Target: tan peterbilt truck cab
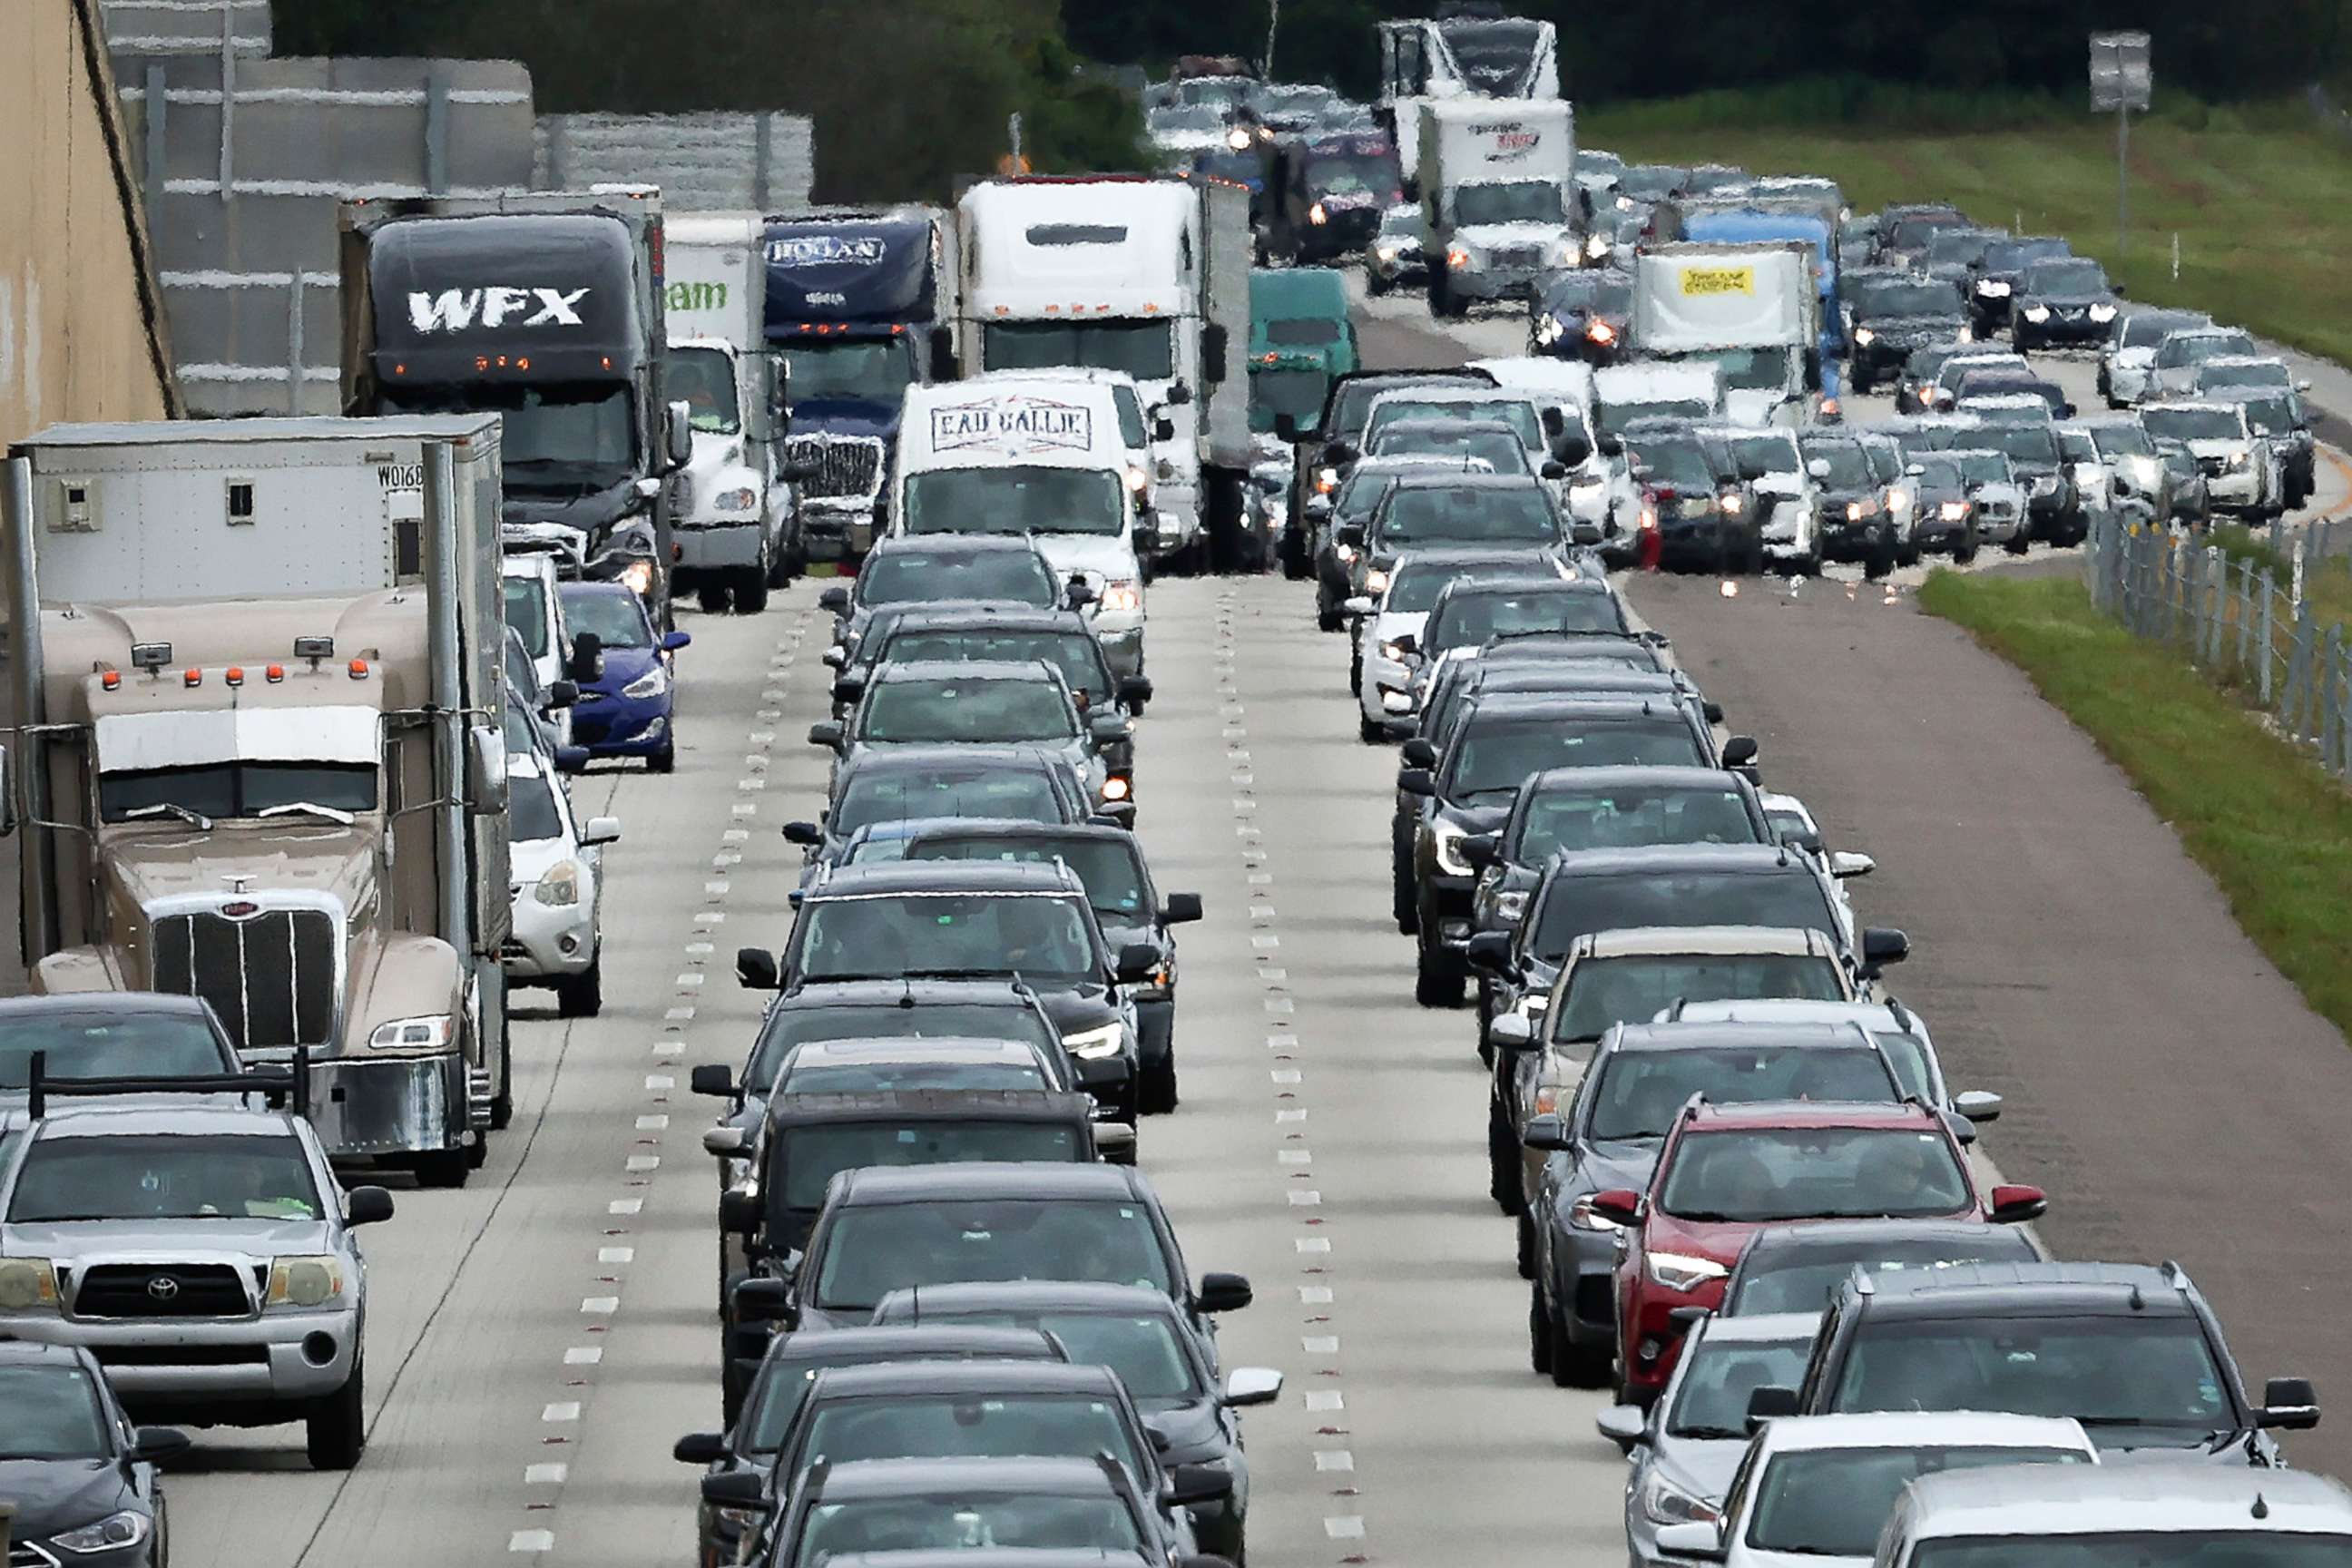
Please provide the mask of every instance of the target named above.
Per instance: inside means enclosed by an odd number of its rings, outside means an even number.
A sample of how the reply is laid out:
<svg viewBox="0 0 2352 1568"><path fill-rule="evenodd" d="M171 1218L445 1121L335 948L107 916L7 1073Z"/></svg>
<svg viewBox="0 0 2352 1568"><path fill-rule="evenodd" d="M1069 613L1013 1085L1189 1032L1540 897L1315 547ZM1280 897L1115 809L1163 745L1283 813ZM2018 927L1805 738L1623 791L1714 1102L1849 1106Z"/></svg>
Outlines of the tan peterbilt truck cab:
<svg viewBox="0 0 2352 1568"><path fill-rule="evenodd" d="M18 725L0 756L0 831L24 830L20 942L38 992L151 989L204 995L250 1061L309 1056L310 1116L331 1159L413 1168L427 1184L461 1184L512 1110L506 1007L498 953L509 920L503 742L505 625L499 572L499 418L470 416L56 426L12 447L0 485L0 572L11 594L10 647Z"/></svg>

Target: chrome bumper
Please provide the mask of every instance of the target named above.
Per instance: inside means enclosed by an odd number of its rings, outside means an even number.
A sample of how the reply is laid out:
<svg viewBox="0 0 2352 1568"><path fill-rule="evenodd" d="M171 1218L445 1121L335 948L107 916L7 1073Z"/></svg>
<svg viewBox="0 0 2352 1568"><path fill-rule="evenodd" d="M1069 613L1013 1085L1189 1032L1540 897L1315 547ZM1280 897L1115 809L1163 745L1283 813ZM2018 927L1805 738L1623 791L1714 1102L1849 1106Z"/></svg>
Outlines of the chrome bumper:
<svg viewBox="0 0 2352 1568"><path fill-rule="evenodd" d="M439 1056L377 1060L341 1058L310 1063L310 1111L312 1123L330 1158L365 1158L452 1150L462 1146L470 1125L488 1125L488 1075L471 1072L461 1053L452 1051Z"/></svg>

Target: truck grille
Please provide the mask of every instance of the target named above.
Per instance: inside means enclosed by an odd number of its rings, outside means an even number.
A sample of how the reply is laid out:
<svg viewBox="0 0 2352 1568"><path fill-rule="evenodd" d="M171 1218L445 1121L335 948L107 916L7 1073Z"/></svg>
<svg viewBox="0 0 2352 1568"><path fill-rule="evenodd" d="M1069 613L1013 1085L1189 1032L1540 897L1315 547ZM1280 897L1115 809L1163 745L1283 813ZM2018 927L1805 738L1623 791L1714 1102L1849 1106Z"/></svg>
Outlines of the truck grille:
<svg viewBox="0 0 2352 1568"><path fill-rule="evenodd" d="M1544 249L1538 246L1517 246L1498 248L1493 255L1497 268L1534 268L1541 267L1544 258Z"/></svg>
<svg viewBox="0 0 2352 1568"><path fill-rule="evenodd" d="M257 1343L243 1345L109 1345L92 1347L92 1353L103 1367L157 1367L268 1365L268 1346Z"/></svg>
<svg viewBox="0 0 2352 1568"><path fill-rule="evenodd" d="M790 437L786 445L789 462L811 465L815 471L797 481L802 496L814 499L870 499L877 494L881 484L883 446L879 437L836 437L821 434Z"/></svg>
<svg viewBox="0 0 2352 1568"><path fill-rule="evenodd" d="M318 910L268 910L241 921L211 912L166 916L154 923L154 981L159 991L202 996L213 1005L240 1049L324 1045L333 1038L337 999L337 968L341 934L335 917Z"/></svg>
<svg viewBox="0 0 2352 1568"><path fill-rule="evenodd" d="M146 1265L98 1265L84 1272L74 1298L74 1314L80 1319L223 1318L249 1316L253 1307L239 1272L226 1265L190 1264Z"/></svg>

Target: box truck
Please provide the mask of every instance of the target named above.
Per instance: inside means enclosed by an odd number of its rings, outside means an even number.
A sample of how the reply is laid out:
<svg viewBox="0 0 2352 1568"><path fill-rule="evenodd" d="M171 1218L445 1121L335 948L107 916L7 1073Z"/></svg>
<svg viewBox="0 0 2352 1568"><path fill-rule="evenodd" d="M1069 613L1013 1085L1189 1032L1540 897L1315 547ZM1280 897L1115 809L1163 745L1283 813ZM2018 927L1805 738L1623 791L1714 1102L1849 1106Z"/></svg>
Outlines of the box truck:
<svg viewBox="0 0 2352 1568"><path fill-rule="evenodd" d="M1431 101L1473 99L1554 100L1559 96L1556 26L1549 21L1478 14L1466 5L1434 19L1404 19L1378 24L1381 76L1376 111L1387 121L1401 156L1402 173L1410 188L1419 184L1417 130L1423 108Z"/></svg>
<svg viewBox="0 0 2352 1568"><path fill-rule="evenodd" d="M1423 104L1417 128L1431 312L1439 318L1462 316L1473 303L1532 299L1547 274L1581 265L1581 211L1573 180L1575 152L1572 107L1557 100L1461 100Z"/></svg>
<svg viewBox="0 0 2352 1568"><path fill-rule="evenodd" d="M1801 426L1812 422L1821 404L1820 327L1811 247L1800 241L1736 244L1669 243L1646 249L1636 258L1632 337L1634 349L1650 359L1709 363L1721 372L1726 414L1734 424Z"/></svg>

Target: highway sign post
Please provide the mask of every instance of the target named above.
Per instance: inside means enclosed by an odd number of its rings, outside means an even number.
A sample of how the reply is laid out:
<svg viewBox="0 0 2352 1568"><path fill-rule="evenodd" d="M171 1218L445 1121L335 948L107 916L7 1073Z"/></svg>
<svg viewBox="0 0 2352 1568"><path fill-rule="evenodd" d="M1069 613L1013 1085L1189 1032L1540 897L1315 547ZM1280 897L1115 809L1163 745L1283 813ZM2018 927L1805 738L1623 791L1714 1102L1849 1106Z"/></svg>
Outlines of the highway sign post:
<svg viewBox="0 0 2352 1568"><path fill-rule="evenodd" d="M2117 117L2118 194L2118 262L2128 247L2128 119L2133 110L2146 111L2150 106L2152 90L2151 39L2147 32L2094 32L2089 38L2089 68L2092 107L2095 112L2114 111Z"/></svg>

